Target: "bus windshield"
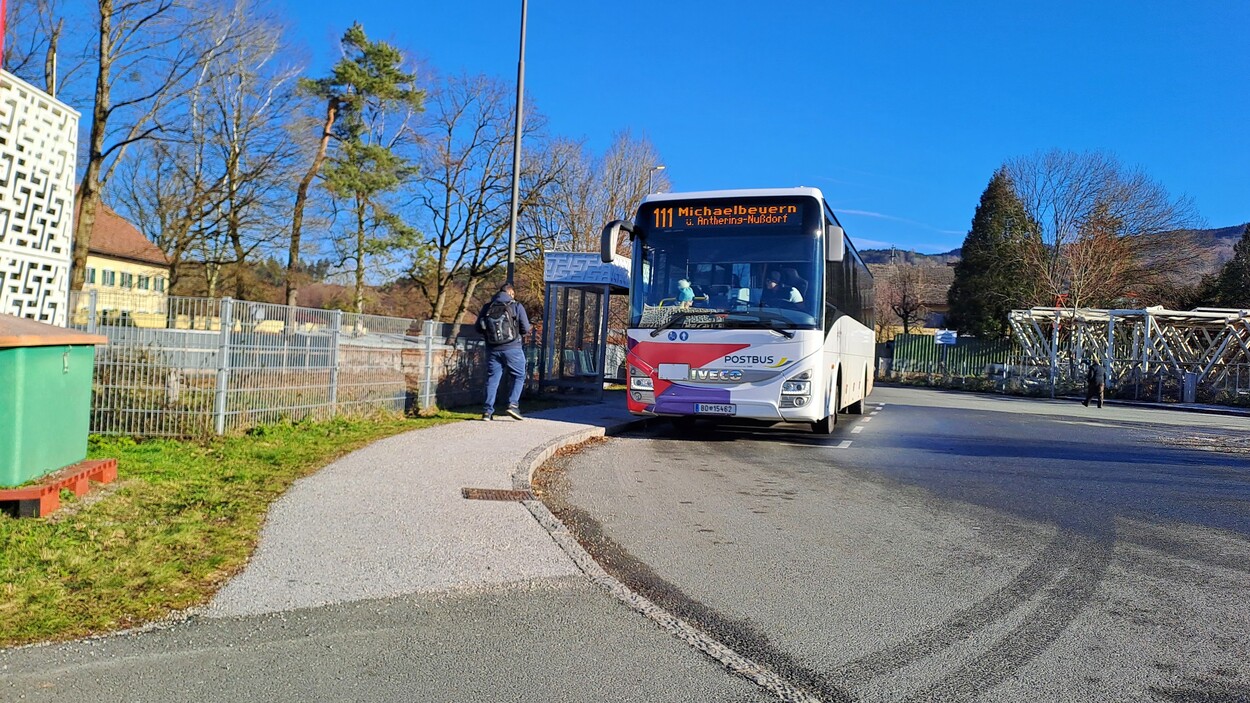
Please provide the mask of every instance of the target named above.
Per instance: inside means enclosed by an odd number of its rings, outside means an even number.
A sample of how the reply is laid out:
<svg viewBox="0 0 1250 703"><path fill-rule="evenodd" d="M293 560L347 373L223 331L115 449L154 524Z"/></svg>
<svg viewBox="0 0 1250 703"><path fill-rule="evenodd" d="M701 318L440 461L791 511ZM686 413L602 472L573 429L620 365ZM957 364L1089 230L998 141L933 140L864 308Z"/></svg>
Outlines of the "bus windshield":
<svg viewBox="0 0 1250 703"><path fill-rule="evenodd" d="M824 254L821 239L821 211L817 199L804 197L750 197L701 200L662 201L645 204L637 216L630 326L645 329L717 328L810 329L821 327Z"/></svg>

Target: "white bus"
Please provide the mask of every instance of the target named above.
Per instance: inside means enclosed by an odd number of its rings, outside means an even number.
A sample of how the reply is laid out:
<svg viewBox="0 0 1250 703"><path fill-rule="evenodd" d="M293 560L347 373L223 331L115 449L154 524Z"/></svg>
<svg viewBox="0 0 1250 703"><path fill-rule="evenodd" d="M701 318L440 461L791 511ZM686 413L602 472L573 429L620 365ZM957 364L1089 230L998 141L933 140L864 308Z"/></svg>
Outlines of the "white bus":
<svg viewBox="0 0 1250 703"><path fill-rule="evenodd" d="M617 220L605 226L601 244L603 261L611 262L622 232L632 237L630 316L627 357L628 407L633 414L648 416L734 418L809 423L816 433L832 433L839 412L861 414L871 389L874 354L872 277L818 188L790 188L654 194L644 198L633 223Z"/></svg>

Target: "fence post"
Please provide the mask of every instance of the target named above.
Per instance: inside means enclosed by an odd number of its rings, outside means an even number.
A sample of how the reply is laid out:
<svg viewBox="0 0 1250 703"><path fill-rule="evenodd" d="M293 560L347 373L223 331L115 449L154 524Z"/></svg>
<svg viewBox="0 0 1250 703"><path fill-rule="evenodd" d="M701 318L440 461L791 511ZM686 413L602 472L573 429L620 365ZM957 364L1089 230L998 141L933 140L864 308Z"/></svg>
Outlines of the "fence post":
<svg viewBox="0 0 1250 703"><path fill-rule="evenodd" d="M434 373L434 320L425 320L423 324L423 332L425 353L423 374L420 386L421 390L419 396L419 413L429 412L436 405Z"/></svg>
<svg viewBox="0 0 1250 703"><path fill-rule="evenodd" d="M224 435L227 404L227 394L229 385L231 346L230 338L233 325L233 301L229 296L220 301L220 336L218 356L217 382L215 399L214 418L214 428L217 435Z"/></svg>
<svg viewBox="0 0 1250 703"><path fill-rule="evenodd" d="M94 289L88 290L88 308L87 331L91 334L96 334L98 331L97 309L98 311L98 291Z"/></svg>
<svg viewBox="0 0 1250 703"><path fill-rule="evenodd" d="M339 377L339 347L343 313L340 309L333 312L330 346L330 397L331 417L337 416L338 385Z"/></svg>

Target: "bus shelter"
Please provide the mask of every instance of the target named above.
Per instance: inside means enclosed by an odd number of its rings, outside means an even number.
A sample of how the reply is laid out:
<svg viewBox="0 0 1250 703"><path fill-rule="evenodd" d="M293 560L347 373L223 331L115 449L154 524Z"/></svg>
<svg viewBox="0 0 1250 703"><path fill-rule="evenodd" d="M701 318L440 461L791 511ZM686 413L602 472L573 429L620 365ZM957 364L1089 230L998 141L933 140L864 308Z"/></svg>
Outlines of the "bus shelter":
<svg viewBox="0 0 1250 703"><path fill-rule="evenodd" d="M602 262L598 253L555 252L549 250L545 255L544 277L545 285L545 300L543 357L539 377L540 387L602 396L604 381L624 382L625 332L610 327L611 296L627 294L629 289L629 258L617 256L611 264Z"/></svg>

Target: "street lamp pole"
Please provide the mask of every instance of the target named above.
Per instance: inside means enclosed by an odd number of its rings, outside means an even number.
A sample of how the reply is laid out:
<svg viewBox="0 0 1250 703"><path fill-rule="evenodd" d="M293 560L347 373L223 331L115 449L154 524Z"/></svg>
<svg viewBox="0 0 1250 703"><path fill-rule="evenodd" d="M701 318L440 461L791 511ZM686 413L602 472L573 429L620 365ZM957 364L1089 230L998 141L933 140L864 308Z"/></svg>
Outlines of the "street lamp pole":
<svg viewBox="0 0 1250 703"><path fill-rule="evenodd" d="M508 284L514 283L518 205L518 193L519 183L524 81L524 67L527 9L527 0L522 0L521 9L520 39L513 148L513 166L511 196L511 212L509 228L509 247L506 274Z"/></svg>
<svg viewBox="0 0 1250 703"><path fill-rule="evenodd" d="M650 169L648 176L648 194L653 193L653 177L656 172L660 171L665 170L666 166L662 165L658 165Z"/></svg>

